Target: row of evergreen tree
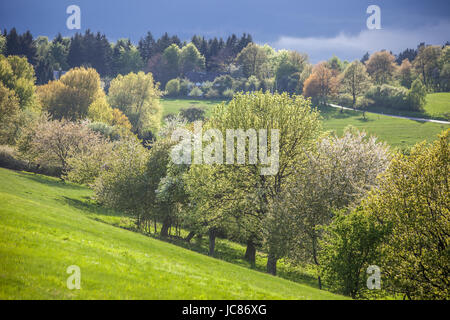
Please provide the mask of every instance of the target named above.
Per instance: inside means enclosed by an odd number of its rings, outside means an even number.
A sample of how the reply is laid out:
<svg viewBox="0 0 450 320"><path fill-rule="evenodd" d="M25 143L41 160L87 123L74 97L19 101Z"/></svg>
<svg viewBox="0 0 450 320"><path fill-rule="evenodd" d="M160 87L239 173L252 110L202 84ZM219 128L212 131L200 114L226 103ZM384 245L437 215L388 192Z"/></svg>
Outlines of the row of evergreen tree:
<svg viewBox="0 0 450 320"><path fill-rule="evenodd" d="M89 66L95 68L102 77L109 76L113 77L130 69L145 70L148 62L152 57L162 54L164 50L174 43L180 47L186 46L186 41L182 42L178 36L165 33L156 40L150 31L141 38L136 48L129 39L120 39L115 43L111 43L104 34L96 33L86 30L84 34L78 32L70 38L65 38L59 33L50 43L43 43L40 38L34 39L30 31L20 34L13 27L8 33L5 28L3 35L6 41L4 54L26 56L28 60L35 68L38 83L45 83L53 78L53 70L66 70L70 68L81 66ZM240 37L233 34L226 39L215 37L211 39L196 35L192 37L191 41L205 58L205 65L206 71L219 72L223 70L223 66L231 63L242 49L252 42L251 34L244 34ZM42 46L48 46L46 50L42 50ZM133 55L133 50L140 56Z"/></svg>

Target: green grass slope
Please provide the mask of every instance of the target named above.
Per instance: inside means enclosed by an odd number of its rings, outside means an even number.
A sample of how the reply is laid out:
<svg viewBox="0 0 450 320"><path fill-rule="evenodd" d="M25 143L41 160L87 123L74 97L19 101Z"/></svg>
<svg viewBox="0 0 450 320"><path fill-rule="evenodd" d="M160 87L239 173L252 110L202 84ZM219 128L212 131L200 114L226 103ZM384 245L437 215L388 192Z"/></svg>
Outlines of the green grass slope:
<svg viewBox="0 0 450 320"><path fill-rule="evenodd" d="M450 121L450 92L442 92L440 93L435 93L427 94L426 99L426 103L423 108L423 112L412 111L404 110L399 110L392 108L379 107L375 106L370 108L369 111L381 113L412 117L421 118L433 119Z"/></svg>
<svg viewBox="0 0 450 320"><path fill-rule="evenodd" d="M56 179L23 172L16 172L0 168L0 299L340 299L344 297L313 288L205 256L189 250L96 220L101 216L105 220L122 219L116 213L99 208L95 210L86 210L86 202L92 192L81 186L63 183ZM69 290L65 284L69 275L65 272L69 265L78 265L81 270L81 290Z"/></svg>
<svg viewBox="0 0 450 320"><path fill-rule="evenodd" d="M366 119L363 118L362 113L358 111L346 110L341 113L340 109L329 107L320 107L319 109L323 118L323 126L325 130L330 130L340 134L346 126L351 125L376 136L381 140L386 142L394 147L405 148L410 147L423 140L432 141L437 138L437 134L449 127L449 125L436 123L424 122L402 119L366 112Z"/></svg>

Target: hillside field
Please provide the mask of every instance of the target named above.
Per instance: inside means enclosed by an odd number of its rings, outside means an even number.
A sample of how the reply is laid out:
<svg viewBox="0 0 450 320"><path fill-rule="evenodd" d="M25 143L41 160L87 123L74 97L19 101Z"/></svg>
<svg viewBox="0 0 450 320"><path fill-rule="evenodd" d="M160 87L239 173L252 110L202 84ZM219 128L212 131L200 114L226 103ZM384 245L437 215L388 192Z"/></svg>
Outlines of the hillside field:
<svg viewBox="0 0 450 320"><path fill-rule="evenodd" d="M328 107L319 107L323 120L323 128L340 134L346 126L351 125L375 135L392 146L400 148L408 148L423 140L432 141L438 136L436 135L450 126L446 124L429 123L390 117L367 112L365 120L361 112L346 110L341 113L339 109ZM164 111L164 115L178 113L180 109L194 106L199 108L203 108L207 117L211 114L212 107L221 102L216 100L192 99L176 99L162 98L161 103ZM437 114L441 115L450 112L450 93L439 94L441 93L427 95L426 111L431 114ZM407 114L411 116L421 116L416 114Z"/></svg>
<svg viewBox="0 0 450 320"><path fill-rule="evenodd" d="M115 212L96 206L90 199L91 191L85 187L63 182L58 179L24 172L17 172L0 168L0 299L343 299L344 297L303 284L297 283L206 256L105 222L120 221L127 218ZM81 268L81 290L69 290L66 285L68 276L66 268L75 264Z"/></svg>

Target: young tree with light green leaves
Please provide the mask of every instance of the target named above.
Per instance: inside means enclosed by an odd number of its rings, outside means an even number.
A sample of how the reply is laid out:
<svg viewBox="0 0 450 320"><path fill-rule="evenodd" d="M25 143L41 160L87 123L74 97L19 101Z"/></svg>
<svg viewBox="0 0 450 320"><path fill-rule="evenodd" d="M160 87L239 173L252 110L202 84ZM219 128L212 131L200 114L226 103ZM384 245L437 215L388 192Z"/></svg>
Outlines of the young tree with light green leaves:
<svg viewBox="0 0 450 320"><path fill-rule="evenodd" d="M367 72L365 66L359 61L355 60L347 66L343 73L341 77L341 87L343 91L350 94L353 99L352 106L355 107L356 101L358 96L363 95L369 88L371 83L370 81L370 77Z"/></svg>
<svg viewBox="0 0 450 320"><path fill-rule="evenodd" d="M394 159L385 175L381 179L379 186L370 196L364 204L365 210L375 217L380 224L392 224L392 230L380 247L382 258L379 265L384 276L383 281L384 287L393 293L400 293L409 299L448 299L450 295L450 256L449 252L450 232L450 129L446 129L432 144L420 143L414 146L409 156L400 154Z"/></svg>
<svg viewBox="0 0 450 320"><path fill-rule="evenodd" d="M141 138L145 137L148 132L156 133L160 125L162 110L159 102L159 98L161 94L157 84L154 81L151 73L137 72L139 73L130 73L126 76L120 75L111 81L108 96L108 100L111 106L120 110L127 116L132 126L132 132L138 134Z"/></svg>
<svg viewBox="0 0 450 320"><path fill-rule="evenodd" d="M208 165L192 164L188 174L187 183L188 192L191 196L195 209L201 221L213 228L236 221L246 233L251 246L261 242L263 235L261 231L262 223L267 217L274 201L283 192L288 181L305 160L306 152L312 148L314 139L319 135L320 128L319 113L310 108L310 102L302 96L290 96L286 93L276 94L254 92L250 94L237 93L228 104L222 104L217 106L205 128L214 128L220 130L225 138L227 129L241 129L245 131L250 130L268 129L268 140L274 129L279 130L279 151L278 170L271 175L261 175L261 170L268 166L259 162L251 163L246 155L245 164L212 164ZM268 252L267 273L276 274L276 267L277 261L280 257L274 247L266 246ZM268 153L275 152L274 141L269 140ZM247 138L243 141L247 146Z"/></svg>

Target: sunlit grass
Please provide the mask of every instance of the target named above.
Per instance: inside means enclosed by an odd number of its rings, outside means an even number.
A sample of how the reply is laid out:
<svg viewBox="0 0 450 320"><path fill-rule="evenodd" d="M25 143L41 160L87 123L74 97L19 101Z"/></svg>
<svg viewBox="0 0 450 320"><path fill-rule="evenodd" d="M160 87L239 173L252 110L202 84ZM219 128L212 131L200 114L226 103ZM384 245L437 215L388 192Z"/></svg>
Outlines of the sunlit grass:
<svg viewBox="0 0 450 320"><path fill-rule="evenodd" d="M339 299L343 297L302 284L289 281L217 259L141 234L111 225L131 223L125 216L97 206L89 200L92 191L84 187L65 183L53 178L0 168L0 299ZM71 264L81 267L81 290L69 290L66 285L67 275L66 270ZM229 244L228 248L238 257L239 251L235 252L237 244ZM218 243L218 254L226 246ZM258 256L258 263L262 265L263 256Z"/></svg>

